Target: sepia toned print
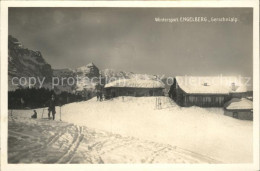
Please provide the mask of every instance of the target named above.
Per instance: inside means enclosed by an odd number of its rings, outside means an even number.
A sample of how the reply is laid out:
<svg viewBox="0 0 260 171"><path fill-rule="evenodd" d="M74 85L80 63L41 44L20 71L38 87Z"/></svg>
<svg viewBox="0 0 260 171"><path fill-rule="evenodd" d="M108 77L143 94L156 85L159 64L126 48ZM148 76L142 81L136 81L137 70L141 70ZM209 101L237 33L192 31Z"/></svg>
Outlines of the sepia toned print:
<svg viewBox="0 0 260 171"><path fill-rule="evenodd" d="M99 7L65 8L9 7L8 12L8 153L8 164L39 164L149 164L153 163L160 164L234 164L253 163L253 123L254 119L253 102L253 15L253 8L103 8Z"/></svg>

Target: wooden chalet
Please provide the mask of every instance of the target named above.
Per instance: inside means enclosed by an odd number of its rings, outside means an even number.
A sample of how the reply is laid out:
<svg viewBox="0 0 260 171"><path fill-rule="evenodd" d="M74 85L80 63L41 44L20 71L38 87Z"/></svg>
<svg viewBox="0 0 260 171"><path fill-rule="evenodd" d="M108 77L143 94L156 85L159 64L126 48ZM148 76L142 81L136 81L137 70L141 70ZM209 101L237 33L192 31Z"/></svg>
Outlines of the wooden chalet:
<svg viewBox="0 0 260 171"><path fill-rule="evenodd" d="M253 103L252 101L245 98L240 99L236 98L231 99L231 100L224 104L224 115L226 115L235 118L243 120L253 120Z"/></svg>
<svg viewBox="0 0 260 171"><path fill-rule="evenodd" d="M175 102L181 106L189 106L212 107L223 107L224 103L231 99L233 95L234 96L241 96L247 92L245 87L241 85L238 81L236 77L198 77L176 76L173 83L170 88L169 95Z"/></svg>
<svg viewBox="0 0 260 171"><path fill-rule="evenodd" d="M161 96L164 94L163 91L165 85L161 82L153 80L132 79L131 79L121 79L109 83L105 85L105 94L106 98L111 98L121 96L133 96L137 97L146 96Z"/></svg>

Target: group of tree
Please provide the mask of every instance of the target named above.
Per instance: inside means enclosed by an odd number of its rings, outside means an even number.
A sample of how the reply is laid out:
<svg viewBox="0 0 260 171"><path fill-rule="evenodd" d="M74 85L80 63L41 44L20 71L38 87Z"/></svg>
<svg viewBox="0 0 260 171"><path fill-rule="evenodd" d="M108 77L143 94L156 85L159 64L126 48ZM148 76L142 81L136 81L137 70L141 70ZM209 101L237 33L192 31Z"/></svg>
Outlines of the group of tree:
<svg viewBox="0 0 260 171"><path fill-rule="evenodd" d="M52 95L54 95L56 104L60 106L65 104L84 100L84 99L81 95L77 94L73 94L65 91L60 93L61 94L55 94L54 90L50 90L45 88L25 88L21 89L17 89L14 91L9 91L8 94L8 108L11 109L19 109L30 108L30 109L37 108L46 107L48 106L48 102L50 99Z"/></svg>

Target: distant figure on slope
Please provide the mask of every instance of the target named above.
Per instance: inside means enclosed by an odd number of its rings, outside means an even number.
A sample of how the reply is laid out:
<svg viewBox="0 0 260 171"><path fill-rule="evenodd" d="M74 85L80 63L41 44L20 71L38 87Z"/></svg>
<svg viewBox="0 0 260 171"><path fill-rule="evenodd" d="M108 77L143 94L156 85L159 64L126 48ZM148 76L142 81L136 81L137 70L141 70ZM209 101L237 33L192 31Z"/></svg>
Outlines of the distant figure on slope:
<svg viewBox="0 0 260 171"><path fill-rule="evenodd" d="M37 113L35 109L34 112L34 113L31 117L31 118L36 119L37 117Z"/></svg>
<svg viewBox="0 0 260 171"><path fill-rule="evenodd" d="M103 101L103 94L101 90L99 96L100 101Z"/></svg>
<svg viewBox="0 0 260 171"><path fill-rule="evenodd" d="M50 114L52 111L53 121L55 118L55 113L56 115L55 106L55 98L53 94L51 98L52 99L50 99L48 107L49 107L48 110L48 117L50 120Z"/></svg>
<svg viewBox="0 0 260 171"><path fill-rule="evenodd" d="M98 82L95 87L96 91L97 101L102 101L102 87Z"/></svg>
<svg viewBox="0 0 260 171"><path fill-rule="evenodd" d="M98 101L100 101L100 94L99 96L100 92L98 91L96 92L97 100Z"/></svg>

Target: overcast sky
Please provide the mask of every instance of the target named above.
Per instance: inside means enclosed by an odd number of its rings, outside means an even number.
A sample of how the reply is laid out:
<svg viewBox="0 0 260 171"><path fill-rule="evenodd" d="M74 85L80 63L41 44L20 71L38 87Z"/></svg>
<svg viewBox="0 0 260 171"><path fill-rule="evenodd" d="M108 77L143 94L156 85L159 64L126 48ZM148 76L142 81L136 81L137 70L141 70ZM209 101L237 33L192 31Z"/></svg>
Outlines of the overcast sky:
<svg viewBox="0 0 260 171"><path fill-rule="evenodd" d="M167 76L182 75L233 75L252 76L253 69L252 64L252 10L248 8L205 9L193 8L166 8L162 9L156 8L9 8L9 33L20 40L24 46L30 49L40 51L47 62L51 64L53 68L76 68L92 62L96 64L100 69L112 69L130 71L137 73L158 74L166 74ZM237 17L238 23L223 22L217 23L208 22L190 23L163 23L155 22L155 17L168 18L186 17L184 16L199 17Z"/></svg>

